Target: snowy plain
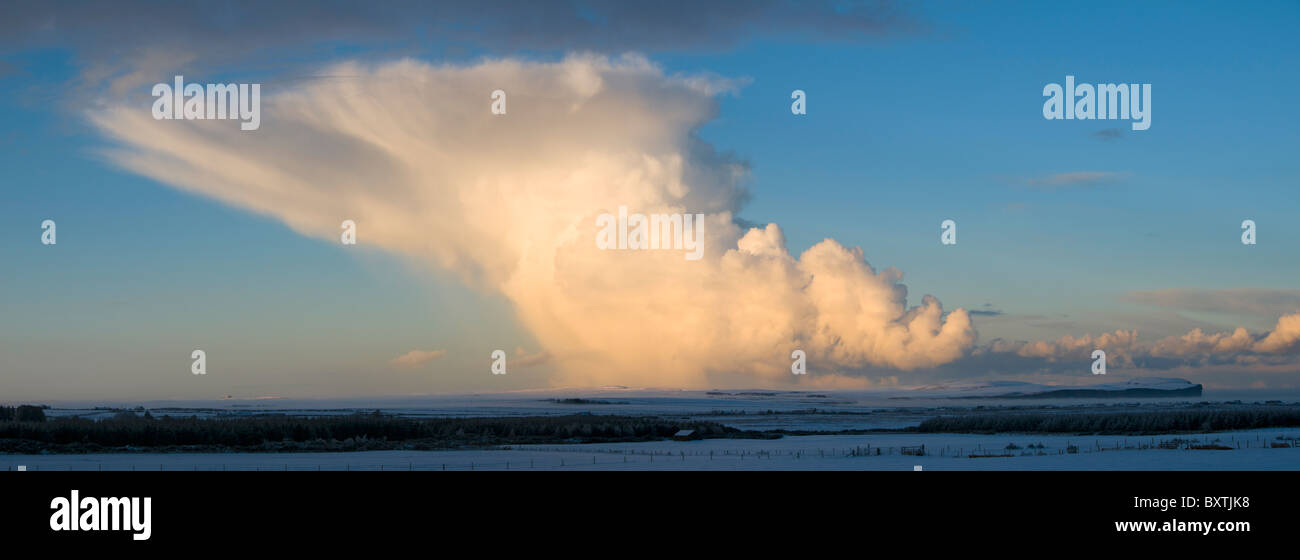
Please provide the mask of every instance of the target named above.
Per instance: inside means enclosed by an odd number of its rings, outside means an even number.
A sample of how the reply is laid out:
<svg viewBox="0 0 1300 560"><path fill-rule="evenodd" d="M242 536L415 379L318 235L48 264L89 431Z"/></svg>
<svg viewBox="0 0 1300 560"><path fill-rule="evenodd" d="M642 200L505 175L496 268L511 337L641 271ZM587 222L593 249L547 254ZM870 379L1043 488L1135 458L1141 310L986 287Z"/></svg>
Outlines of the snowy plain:
<svg viewBox="0 0 1300 560"><path fill-rule="evenodd" d="M572 470L911 470L917 465L930 470L1300 470L1300 448L1269 448L1279 437L1300 439L1300 429L1270 429L1193 435L1129 437L1115 436L924 434L905 433L891 434L790 436L775 440L724 439L598 444L542 445L492 449L422 451L408 450L353 452L282 453L129 453L58 455L2 455L0 462L7 471L23 465L29 470L217 470L278 471L351 470L359 471ZM1229 450L1159 449L1158 443L1178 438L1233 447ZM902 446L925 446L925 456L902 455ZM1067 452L1069 445L1078 448L1076 453Z"/></svg>
<svg viewBox="0 0 1300 560"><path fill-rule="evenodd" d="M923 470L1300 470L1300 428L1151 436L1099 436L1027 434L946 434L899 432L787 435L779 439L720 439L623 443L536 445L464 450L279 453L123 453L24 455L0 455L0 470L57 470L359 470L912 470L919 464ZM875 391L692 391L618 388L549 390L494 394L422 396L340 400L278 399L226 399L215 401L158 401L134 403L53 403L48 415L104 418L126 410L159 416L235 417L252 414L312 416L374 412L414 418L479 416L600 415L649 415L682 420L707 420L744 430L787 430L801 433L904 428L938 415L980 413L1146 412L1205 406L1259 406L1277 402L1278 393L1206 394L1203 398L1013 399L968 396L1004 391L1009 384L969 384ZM1188 443L1215 444L1232 449L1190 449ZM904 448L926 447L923 455L904 455ZM1019 383L1017 392L1035 389Z"/></svg>

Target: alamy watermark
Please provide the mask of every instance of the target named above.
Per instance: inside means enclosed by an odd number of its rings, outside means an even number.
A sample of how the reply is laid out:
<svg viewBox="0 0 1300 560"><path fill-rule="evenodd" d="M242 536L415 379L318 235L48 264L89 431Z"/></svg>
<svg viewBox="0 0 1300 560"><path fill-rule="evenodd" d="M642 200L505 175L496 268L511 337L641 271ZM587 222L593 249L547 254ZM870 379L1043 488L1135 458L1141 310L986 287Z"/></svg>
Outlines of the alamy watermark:
<svg viewBox="0 0 1300 560"><path fill-rule="evenodd" d="M1043 96L1048 98L1043 107L1042 114L1048 120L1067 119L1133 120L1130 127L1136 131L1148 130L1151 123L1152 101L1151 84L1117 84L1107 83L1075 85L1075 77L1067 74L1064 87L1056 83L1049 83L1043 89Z"/></svg>
<svg viewBox="0 0 1300 560"><path fill-rule="evenodd" d="M199 349L192 351L191 358L193 361L191 365L191 373L194 375L206 375L206 351Z"/></svg>
<svg viewBox="0 0 1300 560"><path fill-rule="evenodd" d="M1095 349L1091 354L1091 358L1094 360L1091 366L1091 370L1094 375L1106 375L1106 354L1104 350L1100 349Z"/></svg>
<svg viewBox="0 0 1300 560"><path fill-rule="evenodd" d="M49 528L54 531L125 531L132 532L132 540L148 540L151 536L151 497L79 497L79 491L74 489L70 493L70 497L57 497L50 501L50 509L54 510L50 517Z"/></svg>
<svg viewBox="0 0 1300 560"><path fill-rule="evenodd" d="M503 375L507 374L507 355L502 349L495 349L490 355L491 359L490 370L493 375Z"/></svg>
<svg viewBox="0 0 1300 560"><path fill-rule="evenodd" d="M176 75L173 84L159 83L152 87L152 95L157 98L152 107L152 115L157 120L202 120L225 119L241 121L240 130L249 131L260 129L260 84L185 84L182 75Z"/></svg>
<svg viewBox="0 0 1300 560"><path fill-rule="evenodd" d="M600 229L596 235L596 248L604 250L686 250L685 260L699 260L702 256L703 248L701 244L704 222L704 214L665 213L645 215L638 213L629 214L627 206L619 206L617 217L609 213L603 213L597 217L596 224Z"/></svg>

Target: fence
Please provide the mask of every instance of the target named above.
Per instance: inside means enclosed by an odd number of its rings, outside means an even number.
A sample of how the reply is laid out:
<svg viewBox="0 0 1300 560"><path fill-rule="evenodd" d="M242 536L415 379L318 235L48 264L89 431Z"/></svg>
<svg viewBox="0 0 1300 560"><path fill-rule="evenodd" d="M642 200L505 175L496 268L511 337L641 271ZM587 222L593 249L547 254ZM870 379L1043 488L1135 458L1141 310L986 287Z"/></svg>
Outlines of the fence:
<svg viewBox="0 0 1300 560"><path fill-rule="evenodd" d="M155 464L146 460L130 463L127 454L119 455L123 460L106 463L88 461L79 463L24 465L28 471L254 471L375 471L562 470L600 468L714 468L731 470L753 468L796 468L810 460L840 459L851 460L895 456L965 459L1084 454L1131 450L1181 450L1189 452L1223 449L1256 449L1287 450L1299 448L1295 437L1241 437L1237 434L1198 434L1185 436L1109 439L1104 446L1100 439L1088 438L1053 440L1054 447L1047 447L1032 436L1007 435L1007 439L1034 440L1023 446L1012 443L1005 446L970 445L865 446L820 448L800 447L765 449L741 448L709 449L694 445L689 449L668 450L597 447L592 445L509 447L475 451L480 454L524 453L534 456L485 461L391 462L357 462L337 461L326 463L276 462L273 454L242 453L230 454L230 458L246 462L179 463L186 454L178 453L168 457L178 459ZM871 463L822 461L818 468L861 468ZM4 467L10 471L19 470L19 465L13 464ZM320 453L324 456L337 457L330 453Z"/></svg>
<svg viewBox="0 0 1300 560"><path fill-rule="evenodd" d="M484 470L558 470L610 466L673 468L678 467L691 468L703 462L730 462L726 469L743 468L746 462L798 461L812 459L862 457L871 454L879 456L902 455L904 447L869 447L851 448L750 449L746 450L731 449L678 451L635 450L613 448L533 447L525 449L505 449L500 451L523 451L540 454L575 454L583 457L543 457L505 461L370 463L352 463L342 462L325 464L275 463L268 461L264 464L232 463L179 464L175 461L164 463L91 463L52 465L26 465L27 471L251 471L255 472L356 471L461 471ZM255 459L257 454L240 454L242 458ZM16 470L17 466L9 465L5 470Z"/></svg>

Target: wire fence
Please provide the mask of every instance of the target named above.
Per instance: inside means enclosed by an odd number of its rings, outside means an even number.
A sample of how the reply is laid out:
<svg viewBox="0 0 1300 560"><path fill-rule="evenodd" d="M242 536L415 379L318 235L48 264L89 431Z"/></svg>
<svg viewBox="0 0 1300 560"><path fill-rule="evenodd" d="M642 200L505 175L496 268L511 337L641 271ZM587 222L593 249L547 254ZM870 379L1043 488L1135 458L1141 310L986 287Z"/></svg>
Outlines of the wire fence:
<svg viewBox="0 0 1300 560"><path fill-rule="evenodd" d="M856 468L868 466L871 458L908 456L929 458L972 459L1085 454L1140 450L1223 451L1250 449L1291 450L1300 449L1300 437L1270 437L1258 433L1252 437L1226 434L1195 434L1180 436L1109 438L1085 438L1056 440L1052 446L1036 442L1032 435L1007 436L1027 443L1001 446L976 443L969 445L933 444L884 446L810 447L764 449L740 448L639 449L622 447L556 446L504 447L479 453L515 453L535 456L492 461L424 462L334 462L328 463L276 462L268 454L265 461L180 464L176 461L153 463L145 460L130 462L9 465L5 470L48 471L252 471L259 472L354 471L363 472L513 470L569 470L607 467L693 469L709 464L729 470L780 468L772 463L783 463L793 468L809 460L844 459L823 464L825 468ZM242 459L253 459L257 454L231 454Z"/></svg>

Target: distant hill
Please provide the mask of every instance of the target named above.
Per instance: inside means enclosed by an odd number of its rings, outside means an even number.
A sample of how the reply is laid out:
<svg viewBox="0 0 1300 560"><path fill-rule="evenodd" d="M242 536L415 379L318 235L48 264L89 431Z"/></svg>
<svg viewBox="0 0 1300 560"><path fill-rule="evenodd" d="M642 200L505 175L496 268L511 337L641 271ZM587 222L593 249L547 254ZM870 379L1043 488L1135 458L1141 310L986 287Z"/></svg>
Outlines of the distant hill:
<svg viewBox="0 0 1300 560"><path fill-rule="evenodd" d="M1183 379L1171 378L1137 378L1124 382L1071 386L1049 385L1009 381L996 381L981 383L942 384L923 387L913 390L925 393L924 397L953 398L1007 398L1011 399L1050 398L1147 398L1190 396L1198 397L1202 394L1203 386ZM911 397L922 397L915 394Z"/></svg>

